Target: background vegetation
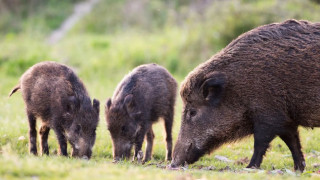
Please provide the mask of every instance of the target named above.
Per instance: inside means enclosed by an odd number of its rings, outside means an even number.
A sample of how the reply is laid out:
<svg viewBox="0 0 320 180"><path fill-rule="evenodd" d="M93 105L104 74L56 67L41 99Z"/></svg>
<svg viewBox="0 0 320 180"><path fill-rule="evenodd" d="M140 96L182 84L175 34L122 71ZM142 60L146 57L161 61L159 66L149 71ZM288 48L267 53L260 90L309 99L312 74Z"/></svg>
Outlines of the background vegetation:
<svg viewBox="0 0 320 180"><path fill-rule="evenodd" d="M253 138L248 138L237 143L226 145L194 164L177 171L164 170L167 162L164 162L165 150L162 122L154 125L156 138L155 138L153 161L144 165L127 162L112 164L112 147L109 135L106 129L103 109L105 100L112 95L114 89L123 76L136 66L141 64L154 62L164 66L174 75L178 82L182 81L189 71L212 56L240 34L260 25L282 21L292 18L319 21L320 17L320 6L318 0L267 0L263 1L247 0L196 0L159 0L155 1L141 0L100 0L91 13L81 19L63 39L55 44L48 44L48 38L51 32L58 28L65 18L72 14L74 5L83 0L0 0L0 141L0 179L23 178L70 178L85 179L89 177L96 178L125 179L129 178L138 179L191 179L195 178L212 179L248 179L263 178L267 179L309 177L318 179L320 155L320 129L309 131L301 128L301 137L307 165L306 172L302 174L293 174L293 164L290 152L284 143L278 139L274 140L269 150L260 170L253 170L243 169L252 155L253 145ZM28 154L28 126L24 110L24 103L19 92L9 99L7 96L25 70L34 64L45 60L57 61L71 66L85 83L92 97L98 98L101 102L101 110L100 122L97 132L97 139L92 160L86 161L56 156L57 142L52 131L49 141L51 155L47 157L34 157ZM181 101L178 97L173 134L175 142L179 129L180 123ZM215 155L219 155L229 158L230 162L218 160Z"/></svg>

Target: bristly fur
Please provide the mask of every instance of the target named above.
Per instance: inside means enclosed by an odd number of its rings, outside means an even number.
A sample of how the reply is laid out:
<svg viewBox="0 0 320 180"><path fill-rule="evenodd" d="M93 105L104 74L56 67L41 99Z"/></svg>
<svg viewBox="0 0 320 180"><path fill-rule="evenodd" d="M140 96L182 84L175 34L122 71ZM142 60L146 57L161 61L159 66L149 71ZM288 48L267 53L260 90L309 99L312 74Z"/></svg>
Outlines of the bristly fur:
<svg viewBox="0 0 320 180"><path fill-rule="evenodd" d="M40 117L42 124L39 132L41 139L41 149L43 154L49 154L48 144L47 141L50 129L53 129L58 137L60 154L67 156L67 141L69 141L73 149L72 156L76 156L90 158L91 154L91 149L95 141L95 131L98 124L99 116L99 101L93 99L93 106L83 83L69 67L55 62L42 62L33 66L24 73L20 79L20 83L11 91L10 96L19 89L21 89L23 98L26 105L26 110L30 128L29 133L29 149L32 154L37 154L37 140L36 119Z"/></svg>
<svg viewBox="0 0 320 180"><path fill-rule="evenodd" d="M275 23L259 27L241 35L221 51L197 67L186 77L181 86L180 94L184 103L183 118L179 138L175 147L173 165L179 165L185 161L191 163L198 159L190 154L184 154L182 150L191 147L197 151L208 152L222 144L240 139L249 135L254 134L255 143L254 154L248 167L259 167L268 146L275 136L279 136L289 147L292 152L296 170L303 171L305 166L297 126L312 127L320 127L320 121L320 34L320 23L313 23L306 21L288 20L281 23Z"/></svg>
<svg viewBox="0 0 320 180"><path fill-rule="evenodd" d="M163 118L165 123L167 148L166 160L171 160L172 156L172 128L177 87L177 83L170 73L164 68L155 64L147 64L136 67L134 70L124 77L117 87L112 98L107 101L106 106L106 119L113 143L114 159L117 160L123 157L129 157L132 146L135 145L135 153L134 157L137 158L137 156L141 150L144 139L146 136L147 143L144 161L147 161L151 159L152 149L154 136L152 128L152 124L158 121L159 118Z"/></svg>

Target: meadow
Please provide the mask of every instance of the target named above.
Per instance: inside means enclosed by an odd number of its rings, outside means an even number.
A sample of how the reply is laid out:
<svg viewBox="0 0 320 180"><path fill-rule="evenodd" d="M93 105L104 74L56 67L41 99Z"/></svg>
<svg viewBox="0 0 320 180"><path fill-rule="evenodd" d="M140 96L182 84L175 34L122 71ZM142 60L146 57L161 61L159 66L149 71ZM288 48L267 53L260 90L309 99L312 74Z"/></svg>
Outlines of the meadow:
<svg viewBox="0 0 320 180"><path fill-rule="evenodd" d="M43 1L29 0L24 2L34 3L30 11L30 5L21 3L11 10L5 3L0 1L0 179L144 179L296 179L301 178L320 179L320 128L310 129L300 128L301 141L307 165L304 173L293 172L293 162L289 148L278 138L274 139L259 170L245 169L253 152L253 138L249 137L232 144L226 144L210 154L203 157L194 164L186 166L177 171L167 170L169 162L165 162L165 146L163 121L153 125L156 138L154 143L153 160L144 164L128 161L124 161L116 164L112 163L112 146L111 139L106 127L104 105L108 97L111 97L118 82L132 69L141 64L154 62L166 67L180 84L186 75L199 64L208 59L240 34L260 25L282 21L290 18L320 21L320 6L316 0L305 0L279 1L275 0L257 1L250 0L232 1L200 1L176 0L168 1L118 0L101 0L92 12L79 21L63 39L55 44L47 44L47 38L52 31L57 28L72 11L73 5L80 0L67 0L60 4L52 0ZM8 94L17 83L24 71L34 64L45 60L56 61L72 67L86 86L91 98L100 99L100 119L92 159L88 161L74 158L57 156L57 142L54 132L50 132L49 140L50 156L36 157L28 154L28 124L23 100L19 91L8 99ZM179 133L182 105L179 95L175 110L173 137L175 142Z"/></svg>

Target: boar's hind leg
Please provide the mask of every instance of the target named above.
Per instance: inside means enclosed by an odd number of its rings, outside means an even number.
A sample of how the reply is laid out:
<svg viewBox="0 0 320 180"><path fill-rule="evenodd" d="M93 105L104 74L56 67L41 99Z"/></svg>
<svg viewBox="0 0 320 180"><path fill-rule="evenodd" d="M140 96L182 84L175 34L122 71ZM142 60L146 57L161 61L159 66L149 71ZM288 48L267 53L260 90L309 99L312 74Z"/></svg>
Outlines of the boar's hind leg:
<svg viewBox="0 0 320 180"><path fill-rule="evenodd" d="M28 112L27 113L29 124L29 152L35 155L37 155L37 137L36 122L36 118L32 113Z"/></svg>
<svg viewBox="0 0 320 180"><path fill-rule="evenodd" d="M280 135L280 137L286 144L290 150L291 151L294 162L294 169L303 172L303 171L305 167L305 162L302 151L301 150L301 146L299 136L299 134L297 128L292 131L283 135Z"/></svg>
<svg viewBox="0 0 320 180"><path fill-rule="evenodd" d="M271 127L258 125L254 127L254 152L250 162L247 168L259 168L261 163L262 163L263 156L265 155L266 151L268 148L270 143L275 137L275 133L272 131L273 127Z"/></svg>
<svg viewBox="0 0 320 180"><path fill-rule="evenodd" d="M59 147L60 155L67 156L68 156L67 151L67 141L65 136L63 132L63 128L58 125L55 128L54 126L54 130L57 136L58 141L59 143Z"/></svg>
<svg viewBox="0 0 320 180"><path fill-rule="evenodd" d="M49 155L48 139L48 137L50 129L48 126L44 125L42 125L39 132L41 141L41 145L42 155Z"/></svg>
<svg viewBox="0 0 320 180"><path fill-rule="evenodd" d="M154 133L152 129L153 128L150 128L146 135L147 144L146 147L146 152L144 160L144 162L146 162L150 160L151 160L152 152L153 143L154 139L155 135L154 137Z"/></svg>
<svg viewBox="0 0 320 180"><path fill-rule="evenodd" d="M173 117L173 110L171 114L170 112L170 114L166 119L165 117L165 122L166 138L166 146L167 150L166 155L166 159L167 161L171 161L172 159L172 133Z"/></svg>

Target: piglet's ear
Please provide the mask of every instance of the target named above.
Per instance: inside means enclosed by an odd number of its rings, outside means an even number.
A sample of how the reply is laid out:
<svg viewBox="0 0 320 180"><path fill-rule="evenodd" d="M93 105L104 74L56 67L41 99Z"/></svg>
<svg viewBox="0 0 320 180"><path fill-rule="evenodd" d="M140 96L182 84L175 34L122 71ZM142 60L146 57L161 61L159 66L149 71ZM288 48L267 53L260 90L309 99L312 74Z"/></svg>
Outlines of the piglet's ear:
<svg viewBox="0 0 320 180"><path fill-rule="evenodd" d="M142 112L138 111L136 106L134 102L133 101L133 96L134 95L130 94L126 96L124 100L124 107L126 108L127 112L132 119L136 119L138 115L142 114L140 113Z"/></svg>
<svg viewBox="0 0 320 180"><path fill-rule="evenodd" d="M225 89L226 79L225 75L222 73L214 73L207 79L204 82L201 86L203 97L210 105L215 105L219 103L223 95Z"/></svg>
<svg viewBox="0 0 320 180"><path fill-rule="evenodd" d="M134 103L132 103L133 95L132 94L128 94L125 98L124 101L124 105L126 106L130 106Z"/></svg>
<svg viewBox="0 0 320 180"><path fill-rule="evenodd" d="M76 98L75 96L69 96L66 102L65 101L67 111L70 112L72 112L76 110L79 106L79 102Z"/></svg>
<svg viewBox="0 0 320 180"><path fill-rule="evenodd" d="M93 107L96 113L99 114L100 110L100 104L99 100L95 99L93 99Z"/></svg>
<svg viewBox="0 0 320 180"><path fill-rule="evenodd" d="M111 98L109 98L106 103L105 106L105 110L109 110L112 104Z"/></svg>

